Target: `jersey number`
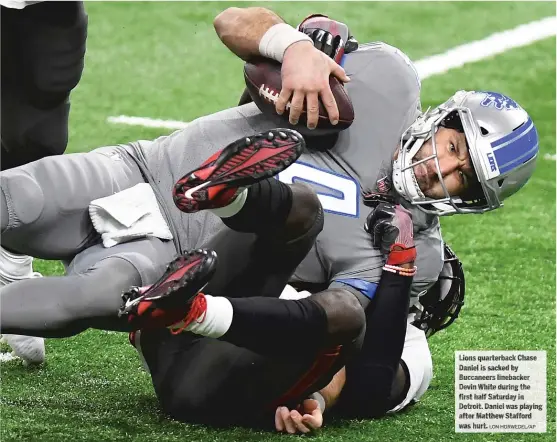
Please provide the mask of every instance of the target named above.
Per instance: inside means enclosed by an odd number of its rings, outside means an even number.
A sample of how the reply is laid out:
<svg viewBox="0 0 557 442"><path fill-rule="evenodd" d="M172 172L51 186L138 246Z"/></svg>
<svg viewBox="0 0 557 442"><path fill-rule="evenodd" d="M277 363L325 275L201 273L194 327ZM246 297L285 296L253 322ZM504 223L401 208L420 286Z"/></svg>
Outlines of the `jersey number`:
<svg viewBox="0 0 557 442"><path fill-rule="evenodd" d="M304 163L296 162L278 175L278 179L283 182L289 184L297 182L303 182L316 185L322 188L330 189L332 191L328 193L322 189L316 191L323 207L324 211L345 216L359 217L359 185L354 179L312 166Z"/></svg>

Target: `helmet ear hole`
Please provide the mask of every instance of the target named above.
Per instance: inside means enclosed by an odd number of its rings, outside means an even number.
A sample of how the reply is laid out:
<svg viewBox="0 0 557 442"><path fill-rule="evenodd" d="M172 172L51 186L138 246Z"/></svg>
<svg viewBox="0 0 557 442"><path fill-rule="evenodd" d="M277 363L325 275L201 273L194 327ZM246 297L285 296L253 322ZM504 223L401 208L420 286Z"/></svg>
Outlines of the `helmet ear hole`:
<svg viewBox="0 0 557 442"><path fill-rule="evenodd" d="M500 179L499 181L498 179L498 183L497 181L499 187L501 188L504 182L504 179Z"/></svg>
<svg viewBox="0 0 557 442"><path fill-rule="evenodd" d="M481 133L484 136L489 134L489 131L484 127L480 127Z"/></svg>

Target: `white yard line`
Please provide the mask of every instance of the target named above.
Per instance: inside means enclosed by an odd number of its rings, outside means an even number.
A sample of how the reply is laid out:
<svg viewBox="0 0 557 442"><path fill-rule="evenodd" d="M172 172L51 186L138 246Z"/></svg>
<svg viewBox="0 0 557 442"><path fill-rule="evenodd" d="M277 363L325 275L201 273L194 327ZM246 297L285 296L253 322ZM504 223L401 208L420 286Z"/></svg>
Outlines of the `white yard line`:
<svg viewBox="0 0 557 442"><path fill-rule="evenodd" d="M557 34L557 19L554 15L543 19L524 24L508 30L495 33L483 39L457 46L443 53L421 59L415 63L418 72L422 80L432 76L445 73L450 70L500 54L512 49L529 45Z"/></svg>
<svg viewBox="0 0 557 442"><path fill-rule="evenodd" d="M557 19L554 15L543 19L524 24L508 30L495 33L483 39L457 46L443 53L418 60L415 64L421 79L424 80L432 76L442 74L452 69L461 67L467 64L476 62L502 53L514 48L523 47L557 34ZM181 129L187 126L187 122L171 120L165 120L121 115L108 117L107 121L110 123L169 129ZM551 159L555 160L555 154Z"/></svg>
<svg viewBox="0 0 557 442"><path fill-rule="evenodd" d="M188 123L182 121L170 120L154 119L143 117L138 117L121 115L119 116L111 116L107 118L108 123L130 125L148 127L154 128L177 129L181 129L186 127Z"/></svg>

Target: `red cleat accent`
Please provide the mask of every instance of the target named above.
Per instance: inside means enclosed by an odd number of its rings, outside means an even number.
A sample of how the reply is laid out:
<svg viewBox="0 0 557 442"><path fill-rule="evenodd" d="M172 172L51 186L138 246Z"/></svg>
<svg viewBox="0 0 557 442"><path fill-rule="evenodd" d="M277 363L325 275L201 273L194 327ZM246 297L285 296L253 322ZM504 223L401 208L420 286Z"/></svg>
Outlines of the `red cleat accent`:
<svg viewBox="0 0 557 442"><path fill-rule="evenodd" d="M212 251L199 249L179 257L170 263L166 271L158 281L149 287L133 287L122 295L123 304L119 312L120 316L127 315L129 323L133 330L166 327L182 320L189 313L195 297L209 281L216 269L217 255Z"/></svg>
<svg viewBox="0 0 557 442"><path fill-rule="evenodd" d="M192 322L197 321L200 323L205 319L205 317L207 306L207 302L204 294L200 293L193 299L191 305L190 310L182 321L176 323L176 327L171 328L171 334L178 334L185 330ZM197 319L203 316L200 320Z"/></svg>
<svg viewBox="0 0 557 442"><path fill-rule="evenodd" d="M191 213L202 210L223 207L231 203L242 188L273 176L285 169L299 158L305 147L304 138L297 132L290 129L274 129L269 131L249 137L242 138L213 155L198 168L185 175L175 185L173 191L174 202L181 211Z"/></svg>

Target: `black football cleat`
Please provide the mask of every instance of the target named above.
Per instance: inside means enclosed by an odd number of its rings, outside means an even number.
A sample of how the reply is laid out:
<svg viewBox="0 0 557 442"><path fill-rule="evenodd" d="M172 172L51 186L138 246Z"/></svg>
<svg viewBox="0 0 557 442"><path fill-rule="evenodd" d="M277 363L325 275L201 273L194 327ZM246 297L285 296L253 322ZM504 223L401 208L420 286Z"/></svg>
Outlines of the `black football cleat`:
<svg viewBox="0 0 557 442"><path fill-rule="evenodd" d="M173 193L174 202L181 211L191 213L202 210L223 207L231 203L238 194L242 187L248 186L273 176L285 169L299 158L305 147L305 141L299 133L290 129L274 129L250 137L246 137L232 143L213 155L198 168L183 176L174 186Z"/></svg>
<svg viewBox="0 0 557 442"><path fill-rule="evenodd" d="M216 270L217 256L215 252L210 250L199 249L190 252L177 258L169 264L167 269L161 278L151 286L143 287L134 287L122 294L123 304L119 311L119 316L127 316L128 322L133 330L167 327L185 318L191 310L192 302L196 296L210 280Z"/></svg>

